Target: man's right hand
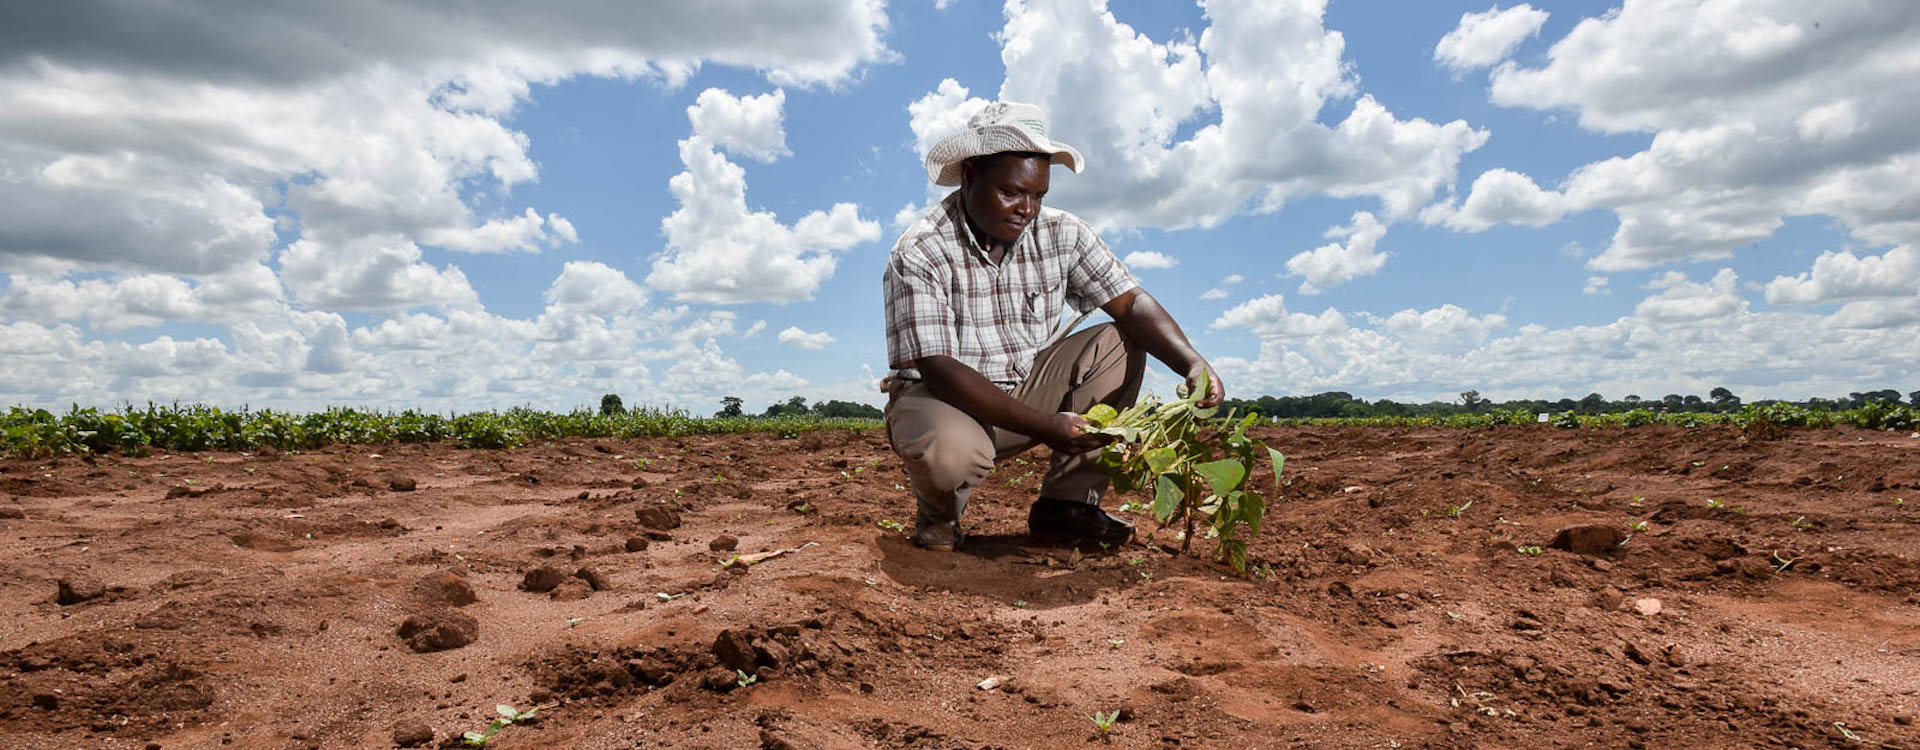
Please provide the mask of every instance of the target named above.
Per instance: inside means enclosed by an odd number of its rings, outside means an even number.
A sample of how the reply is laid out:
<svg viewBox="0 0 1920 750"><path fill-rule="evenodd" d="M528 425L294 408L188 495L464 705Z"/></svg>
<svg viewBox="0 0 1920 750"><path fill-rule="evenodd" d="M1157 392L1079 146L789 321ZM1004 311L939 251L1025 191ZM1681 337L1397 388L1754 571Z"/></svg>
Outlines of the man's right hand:
<svg viewBox="0 0 1920 750"><path fill-rule="evenodd" d="M1093 426L1084 416L1071 412L1058 412L1048 418L1039 434L1031 436L1046 444L1057 453L1076 454L1100 448L1112 440L1110 436L1089 433L1087 430Z"/></svg>

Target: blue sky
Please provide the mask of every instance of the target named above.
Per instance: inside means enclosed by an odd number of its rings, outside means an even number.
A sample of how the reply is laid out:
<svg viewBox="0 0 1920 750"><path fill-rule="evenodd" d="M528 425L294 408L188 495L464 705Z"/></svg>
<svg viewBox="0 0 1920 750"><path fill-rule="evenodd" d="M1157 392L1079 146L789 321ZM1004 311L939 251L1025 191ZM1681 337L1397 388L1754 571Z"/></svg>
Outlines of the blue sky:
<svg viewBox="0 0 1920 750"><path fill-rule="evenodd" d="M427 4L392 3L371 16L326 8L249 8L213 27L171 4L128 14L91 2L0 11L0 26L33 30L0 57L0 401L40 405L172 400L294 408L339 404L473 408L593 404L601 393L706 411L728 394L755 407L793 395L878 402L871 380L885 368L878 272L905 221L932 198L921 152L986 100L1006 97L1047 106L1055 136L1088 154L1085 174L1056 170L1049 204L1089 218L1241 396L1345 390L1367 398L1444 399L1470 387L1495 398L1701 394L1721 384L1750 399L1920 387L1920 188L1909 176L1920 163L1920 12L1907 2L1817 3L1753 0L1527 4L1257 2L812 0L643 15L618 5L584 6L558 18L508 3L480 3L456 19Z"/></svg>

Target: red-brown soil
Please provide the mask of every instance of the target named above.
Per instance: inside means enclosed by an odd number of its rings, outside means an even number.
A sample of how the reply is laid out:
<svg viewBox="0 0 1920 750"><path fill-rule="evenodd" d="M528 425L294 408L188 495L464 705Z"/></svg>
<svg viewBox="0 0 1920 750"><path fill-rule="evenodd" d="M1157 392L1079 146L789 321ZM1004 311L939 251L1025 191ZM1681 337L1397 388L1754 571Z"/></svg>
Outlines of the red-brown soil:
<svg viewBox="0 0 1920 750"><path fill-rule="evenodd" d="M0 748L382 748L425 727L438 747L486 724L496 704L543 705L535 722L503 729L497 748L1100 748L1090 713L1119 710L1112 746L1393 748L1920 747L1920 438L1842 429L1749 442L1730 429L1559 430L1547 427L1480 430L1323 428L1268 430L1261 436L1290 456L1246 579L1202 558L1169 555L1170 531L1110 552L1026 549L1020 534L1045 451L1005 463L975 498L969 544L958 553L924 553L878 521L911 522L904 474L877 431L616 441L568 440L501 453L415 446L345 447L289 455L189 454L0 463ZM719 565L727 557L811 545L733 573ZM759 673L741 688L723 660Z"/></svg>

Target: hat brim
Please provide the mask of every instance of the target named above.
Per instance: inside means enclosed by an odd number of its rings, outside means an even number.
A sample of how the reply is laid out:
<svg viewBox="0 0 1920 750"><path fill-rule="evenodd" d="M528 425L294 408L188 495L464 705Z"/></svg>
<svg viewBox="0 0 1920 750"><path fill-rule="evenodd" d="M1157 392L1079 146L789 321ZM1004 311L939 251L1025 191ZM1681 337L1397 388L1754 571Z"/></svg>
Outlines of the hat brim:
<svg viewBox="0 0 1920 750"><path fill-rule="evenodd" d="M1081 172L1083 159L1078 150L1067 144L1049 140L1037 140L1021 129L999 125L964 130L942 139L929 150L926 161L929 177L937 186L959 186L962 166L967 159L996 153L1017 152L1043 153L1050 155L1050 164L1066 166L1075 173Z"/></svg>

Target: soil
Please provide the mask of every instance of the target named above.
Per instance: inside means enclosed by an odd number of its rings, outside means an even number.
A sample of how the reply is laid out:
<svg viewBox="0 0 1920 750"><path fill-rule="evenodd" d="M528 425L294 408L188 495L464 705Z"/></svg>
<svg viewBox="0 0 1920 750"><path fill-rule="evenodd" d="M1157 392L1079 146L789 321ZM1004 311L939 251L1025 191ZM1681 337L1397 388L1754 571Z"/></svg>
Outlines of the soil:
<svg viewBox="0 0 1920 750"><path fill-rule="evenodd" d="M496 704L540 708L534 721L501 729L492 748L1101 748L1090 714L1119 711L1107 742L1116 747L1518 748L1920 747L1920 435L1834 429L1753 442L1730 429L1561 430L1543 426L1468 430L1361 428L1270 429L1259 435L1290 457L1253 552L1254 575L1242 578L1198 554L1180 557L1170 529L1108 551L1026 547L1024 516L1046 462L1044 449L1004 463L973 500L967 544L956 553L918 551L892 522L912 523L904 473L877 431L637 440L563 440L500 453L429 446L344 447L274 455L219 453L0 462L0 711L0 748L365 748L450 745L495 717Z"/></svg>

